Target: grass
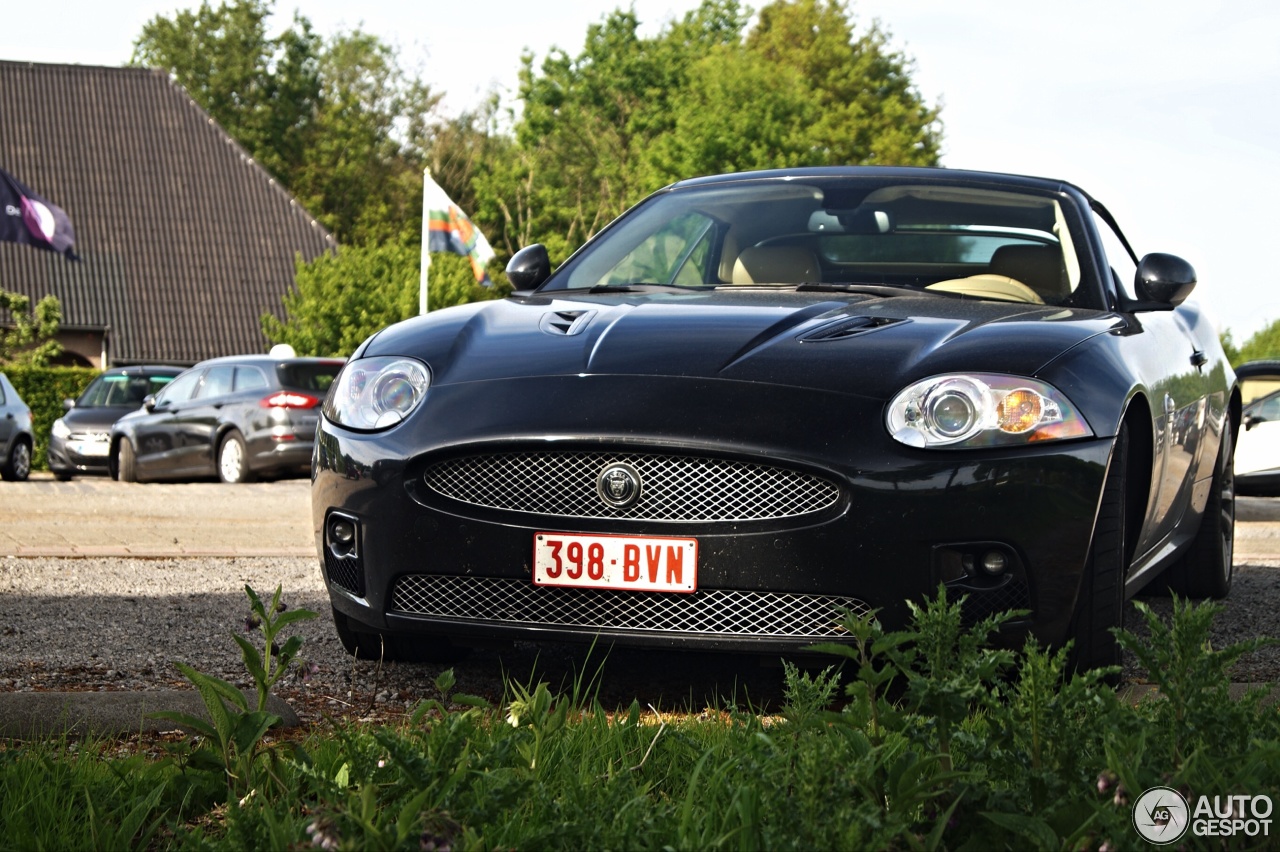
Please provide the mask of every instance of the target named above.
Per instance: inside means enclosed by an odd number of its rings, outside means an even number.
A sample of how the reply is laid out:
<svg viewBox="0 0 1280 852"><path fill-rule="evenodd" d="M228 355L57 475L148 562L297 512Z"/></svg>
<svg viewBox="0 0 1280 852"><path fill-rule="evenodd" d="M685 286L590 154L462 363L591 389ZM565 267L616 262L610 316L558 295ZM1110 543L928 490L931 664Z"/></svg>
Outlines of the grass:
<svg viewBox="0 0 1280 852"><path fill-rule="evenodd" d="M1164 697L1131 705L1096 675L1068 675L1063 652L992 650L983 641L1000 620L963 630L958 607L936 600L917 609L911 630L886 635L872 619L847 618L852 645L826 648L836 666L818 673L784 666L786 705L775 717L731 705L706 718L668 717L640 705L604 708L587 674L557 692L539 681L509 682L499 705L455 693L451 671L436 681L439 698L423 702L406 723L384 727L344 724L294 743L263 738L238 750L233 783L216 736L169 745L154 753L108 741L9 742L0 752L0 849L797 849L1132 848L1141 844L1131 824L1132 801L1146 788L1163 784L1191 795L1266 794L1280 801L1280 715L1256 694L1237 702L1227 699L1229 665L1258 642L1214 650L1206 637L1217 606L1177 602L1170 624L1144 611L1151 637L1122 639L1147 667ZM1269 837L1212 840L1213 848L1264 848ZM1212 845L1188 834L1187 846Z"/></svg>

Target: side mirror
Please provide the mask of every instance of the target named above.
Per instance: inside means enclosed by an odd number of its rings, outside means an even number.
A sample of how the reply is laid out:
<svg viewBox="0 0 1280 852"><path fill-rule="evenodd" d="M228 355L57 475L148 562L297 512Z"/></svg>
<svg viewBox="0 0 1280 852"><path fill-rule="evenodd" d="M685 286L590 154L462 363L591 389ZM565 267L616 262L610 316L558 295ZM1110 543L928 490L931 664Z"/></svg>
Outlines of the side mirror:
<svg viewBox="0 0 1280 852"><path fill-rule="evenodd" d="M1143 257L1138 266L1135 278L1135 290L1139 299L1152 304L1148 309L1170 309L1179 305L1190 295L1197 282L1196 274L1193 267L1183 259L1173 255L1161 253L1152 253Z"/></svg>
<svg viewBox="0 0 1280 852"><path fill-rule="evenodd" d="M551 271L548 253L542 244L533 244L522 249L513 256L507 265L505 271L508 278L515 290L532 290L542 284L550 275Z"/></svg>
<svg viewBox="0 0 1280 852"><path fill-rule="evenodd" d="M148 394L143 401L143 408L150 413L154 412L157 402L155 394Z"/></svg>
<svg viewBox="0 0 1280 852"><path fill-rule="evenodd" d="M1265 421L1265 419L1252 414L1248 414L1243 416L1243 424L1246 431L1251 430L1257 424Z"/></svg>
<svg viewBox="0 0 1280 852"><path fill-rule="evenodd" d="M64 410L68 412L75 407L75 400L67 398L62 401L62 406Z"/></svg>

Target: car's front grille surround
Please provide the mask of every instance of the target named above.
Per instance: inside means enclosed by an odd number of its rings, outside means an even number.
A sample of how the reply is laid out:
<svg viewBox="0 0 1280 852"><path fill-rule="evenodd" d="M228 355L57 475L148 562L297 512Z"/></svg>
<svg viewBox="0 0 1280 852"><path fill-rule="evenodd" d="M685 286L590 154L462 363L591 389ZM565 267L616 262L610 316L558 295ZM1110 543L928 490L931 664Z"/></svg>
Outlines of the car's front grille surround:
<svg viewBox="0 0 1280 852"><path fill-rule="evenodd" d="M552 629L588 630L603 633L634 633L815 640L845 636L842 608L864 616L872 608L860 599L816 594L705 589L689 594L654 593L536 586L528 580L444 575L406 575L396 581L390 605L393 612L417 616Z"/></svg>
<svg viewBox="0 0 1280 852"><path fill-rule="evenodd" d="M471 455L440 460L428 466L422 478L429 490L455 501L486 508L565 518L638 520L672 522L738 522L792 518L820 513L834 507L840 499L840 487L823 477L779 466L720 458L658 453L616 453L604 451L536 451ZM640 498L632 505L620 508L603 502L596 486L602 471L613 464L631 465L642 481Z"/></svg>

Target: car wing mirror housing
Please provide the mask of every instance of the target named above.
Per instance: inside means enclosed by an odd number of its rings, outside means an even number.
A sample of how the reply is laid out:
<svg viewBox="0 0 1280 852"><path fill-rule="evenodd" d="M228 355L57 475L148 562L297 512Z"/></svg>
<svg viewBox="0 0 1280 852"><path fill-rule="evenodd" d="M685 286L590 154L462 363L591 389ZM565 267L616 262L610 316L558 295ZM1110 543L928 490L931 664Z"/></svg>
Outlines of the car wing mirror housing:
<svg viewBox="0 0 1280 852"><path fill-rule="evenodd" d="M1130 311L1155 310L1170 310L1183 303L1193 290L1197 282L1195 270L1188 262L1174 255L1162 253L1152 253L1143 257L1138 266L1133 287L1138 296L1138 301L1131 301L1124 306Z"/></svg>
<svg viewBox="0 0 1280 852"><path fill-rule="evenodd" d="M75 407L75 400L67 398L62 400L62 405L63 409L68 412Z"/></svg>
<svg viewBox="0 0 1280 852"><path fill-rule="evenodd" d="M512 256L506 267L505 272L514 290L519 291L534 290L549 278L551 272L549 256L543 244L533 244L522 249Z"/></svg>
<svg viewBox="0 0 1280 852"><path fill-rule="evenodd" d="M157 403L156 396L153 394L148 394L143 401L143 408L150 413L155 411Z"/></svg>

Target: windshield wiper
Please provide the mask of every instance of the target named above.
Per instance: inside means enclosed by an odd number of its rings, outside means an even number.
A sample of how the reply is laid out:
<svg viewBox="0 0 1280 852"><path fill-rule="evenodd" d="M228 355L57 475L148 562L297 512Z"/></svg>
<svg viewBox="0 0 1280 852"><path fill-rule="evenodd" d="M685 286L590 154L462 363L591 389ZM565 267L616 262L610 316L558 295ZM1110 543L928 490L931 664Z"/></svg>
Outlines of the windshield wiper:
<svg viewBox="0 0 1280 852"><path fill-rule="evenodd" d="M867 294L886 296L897 296L917 292L915 288L882 284L852 283L854 282L840 283L813 282L800 284L795 287L796 292L835 292Z"/></svg>
<svg viewBox="0 0 1280 852"><path fill-rule="evenodd" d="M684 292L704 290L708 288L693 286L669 284L660 284L649 282L635 282L631 283L601 284L586 289L589 294L644 292Z"/></svg>

